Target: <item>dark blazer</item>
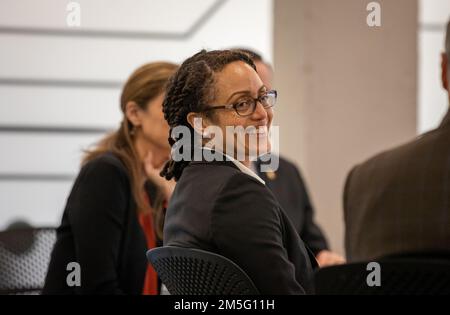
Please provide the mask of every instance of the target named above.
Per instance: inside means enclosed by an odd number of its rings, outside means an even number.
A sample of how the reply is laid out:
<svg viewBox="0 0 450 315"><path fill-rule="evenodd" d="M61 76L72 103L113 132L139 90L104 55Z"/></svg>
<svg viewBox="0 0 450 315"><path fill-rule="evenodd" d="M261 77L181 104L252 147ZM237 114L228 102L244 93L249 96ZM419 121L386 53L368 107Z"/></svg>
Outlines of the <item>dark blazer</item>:
<svg viewBox="0 0 450 315"><path fill-rule="evenodd" d="M64 212L61 224L57 231L57 240L53 250L43 293L52 294L141 294L143 287L147 263L145 255L147 248L146 239L138 219L135 202L131 194L129 178L126 169L119 159L111 154L106 154L86 164L79 173L69 197ZM68 262L79 262L81 271L81 287L67 287L66 278L70 271L65 270Z"/></svg>
<svg viewBox="0 0 450 315"><path fill-rule="evenodd" d="M316 256L322 250L328 249L327 241L323 233L319 227L314 221L314 208L310 200L305 183L297 167L292 163L279 156L279 163L278 169L269 173L260 171L261 160L256 163L256 169L259 176L265 181L267 186L273 193L287 215L290 219L301 238Z"/></svg>
<svg viewBox="0 0 450 315"><path fill-rule="evenodd" d="M447 113L440 127L419 137L411 142L380 154L353 169L347 179L344 195L344 211L346 230L345 241L348 261L365 260L393 254L416 252L432 252L450 251L450 113Z"/></svg>
<svg viewBox="0 0 450 315"><path fill-rule="evenodd" d="M312 293L312 269L317 265L313 255L306 248L294 227L269 189L254 178L242 172L230 161L193 162L185 168L171 198L166 214L164 232L164 244L168 245L207 250L224 256L235 262L248 274L262 294L295 294Z"/></svg>

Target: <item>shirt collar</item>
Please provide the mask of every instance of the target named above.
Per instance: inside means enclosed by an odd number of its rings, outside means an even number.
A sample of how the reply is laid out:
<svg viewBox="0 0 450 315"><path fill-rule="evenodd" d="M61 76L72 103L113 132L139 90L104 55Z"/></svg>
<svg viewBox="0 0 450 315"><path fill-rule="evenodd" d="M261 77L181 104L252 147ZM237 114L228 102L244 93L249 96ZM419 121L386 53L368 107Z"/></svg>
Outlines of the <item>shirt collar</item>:
<svg viewBox="0 0 450 315"><path fill-rule="evenodd" d="M219 152L230 161L242 172L252 177L264 185L265 185L265 181L252 170L244 165L244 164L230 156L220 151L216 150L215 151ZM203 147L203 149L213 151L213 149L208 147Z"/></svg>

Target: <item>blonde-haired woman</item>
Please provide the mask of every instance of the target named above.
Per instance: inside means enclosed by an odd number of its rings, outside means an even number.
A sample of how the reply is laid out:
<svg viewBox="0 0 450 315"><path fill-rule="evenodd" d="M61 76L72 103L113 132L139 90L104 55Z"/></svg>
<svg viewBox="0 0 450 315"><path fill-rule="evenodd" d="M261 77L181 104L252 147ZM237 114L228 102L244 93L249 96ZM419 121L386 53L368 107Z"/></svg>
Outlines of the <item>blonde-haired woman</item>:
<svg viewBox="0 0 450 315"><path fill-rule="evenodd" d="M177 69L176 65L164 62L145 64L130 76L123 89L121 99L121 109L123 113L123 120L119 129L99 142L98 146L87 153L83 161L83 166L75 182L67 202L61 224L57 231L57 241L53 251L44 289L44 293L51 294L159 294L157 273L146 263L145 250L156 246L157 241L161 236L165 205L171 193L171 184L158 176L159 170L170 155L170 147L166 141L169 129L162 112L162 105L166 84L169 78ZM81 280L78 286L69 286L66 279L70 272L66 268L71 261L79 264Z"/></svg>

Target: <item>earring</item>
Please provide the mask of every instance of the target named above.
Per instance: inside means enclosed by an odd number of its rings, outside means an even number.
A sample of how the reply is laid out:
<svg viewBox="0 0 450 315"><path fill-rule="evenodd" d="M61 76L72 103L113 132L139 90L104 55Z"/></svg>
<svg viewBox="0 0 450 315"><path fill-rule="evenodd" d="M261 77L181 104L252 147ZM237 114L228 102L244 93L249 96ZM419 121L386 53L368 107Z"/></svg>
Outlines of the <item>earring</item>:
<svg viewBox="0 0 450 315"><path fill-rule="evenodd" d="M132 126L129 132L130 136L134 136L135 134L135 128L136 130L135 126Z"/></svg>

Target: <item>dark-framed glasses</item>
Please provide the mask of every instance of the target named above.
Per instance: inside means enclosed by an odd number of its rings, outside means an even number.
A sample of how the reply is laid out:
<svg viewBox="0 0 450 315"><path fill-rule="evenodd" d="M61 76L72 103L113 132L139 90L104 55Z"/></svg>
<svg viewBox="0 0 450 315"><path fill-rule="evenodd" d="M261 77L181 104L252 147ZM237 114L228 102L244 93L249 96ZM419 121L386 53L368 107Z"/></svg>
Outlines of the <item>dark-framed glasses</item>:
<svg viewBox="0 0 450 315"><path fill-rule="evenodd" d="M266 92L262 95L257 98L247 97L241 99L234 104L224 105L213 105L203 110L204 112L213 110L224 109L234 109L238 115L244 117L252 115L255 112L258 102L266 109L270 108L275 106L277 98L277 90L271 90Z"/></svg>

